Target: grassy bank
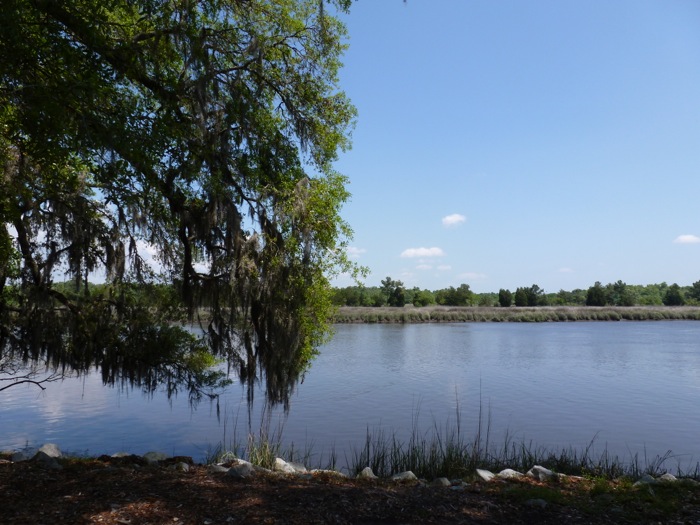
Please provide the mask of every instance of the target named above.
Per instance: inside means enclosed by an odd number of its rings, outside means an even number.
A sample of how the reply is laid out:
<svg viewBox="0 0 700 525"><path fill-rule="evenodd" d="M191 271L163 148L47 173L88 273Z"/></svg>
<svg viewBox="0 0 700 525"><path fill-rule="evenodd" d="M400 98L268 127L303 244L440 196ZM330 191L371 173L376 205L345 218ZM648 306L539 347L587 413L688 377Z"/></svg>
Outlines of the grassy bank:
<svg viewBox="0 0 700 525"><path fill-rule="evenodd" d="M474 479L477 468L497 472L509 468L525 473L535 465L541 465L557 473L613 480L622 478L636 480L647 474L655 477L668 472L680 477L700 480L700 463L693 464L688 457L679 457L669 451L662 455L650 456L644 451L631 452L624 458L609 453L607 448L596 452L596 435L584 448L564 447L556 450L525 441L516 441L508 434L500 441L492 440L490 424L491 417L480 410L476 429L467 432L462 428L460 408L458 404L455 419L450 418L442 425L435 422L431 428L419 429L414 423L419 420L416 413L413 418L414 426L408 437L399 437L395 432L382 428L368 428L363 442L350 445L341 458L335 450L317 452L313 443L284 446L282 426L271 432L268 420L257 433L242 435L235 430L227 446L220 444L207 455L206 463L222 462L234 458L240 458L271 470L277 457L304 464L309 468L339 470L353 476L369 466L378 477L386 478L401 472L411 471L420 478L431 480L440 477L469 480Z"/></svg>
<svg viewBox="0 0 700 525"><path fill-rule="evenodd" d="M630 307L572 307L568 306L550 307L453 307L432 306L428 307L340 307L333 318L334 323L420 323L443 322L563 322L586 321L618 321L671 320L700 320L700 307L685 306L681 307L654 306L644 307L640 306Z"/></svg>

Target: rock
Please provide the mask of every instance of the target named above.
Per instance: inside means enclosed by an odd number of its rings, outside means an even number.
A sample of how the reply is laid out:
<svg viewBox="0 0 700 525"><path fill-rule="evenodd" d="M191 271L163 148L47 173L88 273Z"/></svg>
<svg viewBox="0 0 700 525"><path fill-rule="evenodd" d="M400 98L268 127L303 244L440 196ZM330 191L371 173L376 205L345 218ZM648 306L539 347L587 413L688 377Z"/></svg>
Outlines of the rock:
<svg viewBox="0 0 700 525"><path fill-rule="evenodd" d="M669 473L664 473L663 475L659 477L659 481L669 482L673 482L678 481L677 477Z"/></svg>
<svg viewBox="0 0 700 525"><path fill-rule="evenodd" d="M234 465L228 470L226 475L232 477L236 479L245 479L249 478L255 474L255 467L250 463L246 461L240 461Z"/></svg>
<svg viewBox="0 0 700 525"><path fill-rule="evenodd" d="M287 462L287 464L291 466L297 474L298 473L306 473L308 472L306 466L301 463L295 462Z"/></svg>
<svg viewBox="0 0 700 525"><path fill-rule="evenodd" d="M542 481L546 481L551 479L556 476L552 471L541 466L536 465L528 471L526 475L537 480Z"/></svg>
<svg viewBox="0 0 700 525"><path fill-rule="evenodd" d="M646 474L636 482L632 485L636 487L642 485L647 485L656 484L657 480L652 476L648 474Z"/></svg>
<svg viewBox="0 0 700 525"><path fill-rule="evenodd" d="M433 480L430 485L434 487L450 487L452 484L449 479L448 479L444 477L440 477Z"/></svg>
<svg viewBox="0 0 700 525"><path fill-rule="evenodd" d="M55 470L60 470L64 467L60 464L55 457L53 457L42 451L38 451L33 457L32 460L44 468Z"/></svg>
<svg viewBox="0 0 700 525"><path fill-rule="evenodd" d="M188 463L184 462L179 462L172 466L174 470L182 472L187 472L190 470L190 466Z"/></svg>
<svg viewBox="0 0 700 525"><path fill-rule="evenodd" d="M58 458L62 457L62 453L59 447L56 444L48 443L43 445L39 448L39 452L42 452L48 456L54 458Z"/></svg>
<svg viewBox="0 0 700 525"><path fill-rule="evenodd" d="M131 454L127 452L118 452L113 454L109 457L114 458L120 458L127 457L131 456Z"/></svg>
<svg viewBox="0 0 700 525"><path fill-rule="evenodd" d="M498 477L502 479L510 479L523 477L523 474L519 472L512 469L505 469L503 470L497 474L497 478Z"/></svg>
<svg viewBox="0 0 700 525"><path fill-rule="evenodd" d="M376 475L375 475L370 467L365 467L357 476L358 479L378 479Z"/></svg>
<svg viewBox="0 0 700 525"><path fill-rule="evenodd" d="M405 472L395 474L391 478L392 481L413 481L418 479L413 472L409 471L405 471Z"/></svg>
<svg viewBox="0 0 700 525"><path fill-rule="evenodd" d="M208 465L207 470L210 474L227 473L230 469L221 465L215 464L213 465Z"/></svg>
<svg viewBox="0 0 700 525"><path fill-rule="evenodd" d="M344 473L339 471L326 469L314 469L310 471L310 473L316 475L316 474L325 475L336 476L344 478L347 478L347 475Z"/></svg>
<svg viewBox="0 0 700 525"><path fill-rule="evenodd" d="M143 457L147 463L151 465L156 464L161 461L168 459L167 455L161 452L150 451L143 455Z"/></svg>
<svg viewBox="0 0 700 525"><path fill-rule="evenodd" d="M495 478L495 474L487 470L481 469L476 469L477 475L483 479L483 480L488 482Z"/></svg>
<svg viewBox="0 0 700 525"><path fill-rule="evenodd" d="M273 465L273 471L278 472L287 473L291 474L296 473L296 471L293 466L288 463L280 458L275 458Z"/></svg>
<svg viewBox="0 0 700 525"><path fill-rule="evenodd" d="M526 505L532 507L542 509L546 508L548 502L542 499L530 499L525 502Z"/></svg>

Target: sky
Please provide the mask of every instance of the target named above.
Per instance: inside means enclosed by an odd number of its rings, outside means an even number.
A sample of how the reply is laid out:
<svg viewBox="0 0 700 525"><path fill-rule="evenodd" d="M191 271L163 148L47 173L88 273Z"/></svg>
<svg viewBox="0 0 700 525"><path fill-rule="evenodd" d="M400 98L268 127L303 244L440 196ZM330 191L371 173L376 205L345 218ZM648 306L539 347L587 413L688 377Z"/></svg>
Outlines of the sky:
<svg viewBox="0 0 700 525"><path fill-rule="evenodd" d="M341 213L355 232L348 251L353 260L371 270L364 284L377 287L387 275L409 286L434 290L466 283L478 294L536 284L549 293L622 280L628 284L677 283L685 287L700 279L700 2L693 0L536 0L358 0L343 18L350 37L339 84L359 111L350 151L343 153L334 167L349 178L351 199ZM345 275L334 282L337 287L354 284Z"/></svg>

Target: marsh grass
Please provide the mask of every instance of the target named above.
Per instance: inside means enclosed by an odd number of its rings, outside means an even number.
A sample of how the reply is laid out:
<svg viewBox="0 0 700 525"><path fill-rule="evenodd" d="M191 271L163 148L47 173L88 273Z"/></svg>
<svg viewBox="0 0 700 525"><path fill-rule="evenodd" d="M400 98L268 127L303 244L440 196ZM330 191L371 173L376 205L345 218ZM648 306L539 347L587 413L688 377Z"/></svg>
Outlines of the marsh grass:
<svg viewBox="0 0 700 525"><path fill-rule="evenodd" d="M637 306L631 307L575 307L571 306L549 307L449 307L434 306L417 308L411 307L400 308L392 307L339 307L332 320L336 323L392 323L491 322L548 322L648 320L700 320L700 307L687 306L679 307L654 306L648 307Z"/></svg>
<svg viewBox="0 0 700 525"><path fill-rule="evenodd" d="M378 427L371 429L367 427L364 440L359 446L351 445L345 455L341 470L354 476L369 466L377 476L384 477L410 470L419 478L430 479L445 477L452 479L469 479L475 476L476 469L485 469L496 473L508 467L524 473L537 464L558 473L602 480L638 479L646 474L658 476L669 471L678 477L700 480L700 463L691 464L689 458L675 455L669 450L664 455L649 456L646 451L632 453L626 458L613 455L605 448L598 454L595 449L597 434L584 448L569 447L554 449L539 446L531 441L517 440L508 433L498 441L492 441L490 410L484 411L480 403L476 427L472 433L466 433L463 428L461 411L458 399L454 417L441 424L435 421L425 432L419 426L419 407L415 408L412 417L412 427L408 437L400 437L397 432ZM223 463L235 458L244 459L254 464L271 469L277 457L303 464L309 468L338 470L338 457L334 446L328 451L315 452L313 440L300 447L283 445L283 422L272 428L271 421L267 416L255 432L249 431L242 435L237 429L237 418L233 422L233 431L226 447L226 439L207 453L205 459L207 463Z"/></svg>

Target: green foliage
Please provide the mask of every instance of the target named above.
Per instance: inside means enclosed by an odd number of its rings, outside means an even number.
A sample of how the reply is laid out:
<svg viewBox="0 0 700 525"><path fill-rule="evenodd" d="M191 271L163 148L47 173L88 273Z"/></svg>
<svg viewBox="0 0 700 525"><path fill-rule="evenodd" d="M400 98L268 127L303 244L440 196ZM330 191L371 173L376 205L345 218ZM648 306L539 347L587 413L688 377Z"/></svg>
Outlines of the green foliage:
<svg viewBox="0 0 700 525"><path fill-rule="evenodd" d="M669 286L664 296L663 303L667 306L681 306L685 303L685 299L678 284L675 283Z"/></svg>
<svg viewBox="0 0 700 525"><path fill-rule="evenodd" d="M605 306L607 303L607 299L606 295L605 290L600 282L596 282L593 286L589 288L586 297L586 306Z"/></svg>
<svg viewBox="0 0 700 525"><path fill-rule="evenodd" d="M513 295L510 290L504 289L500 289L498 296L498 302L501 307L510 307L513 302Z"/></svg>
<svg viewBox="0 0 700 525"><path fill-rule="evenodd" d="M346 33L343 24L316 0L162 2L121 0L106 3L93 0L7 0L0 3L0 253L0 353L21 355L26 362L48 361L52 366L85 369L114 359L108 374L154 386L144 375L131 373L143 356L126 361L119 359L125 345L114 346L113 332L132 334L128 321L138 318L155 331L139 330L137 341L152 336L163 356L195 368L198 363L180 352L191 344L167 337L167 306L147 309L130 300L131 283L171 283L179 306L192 317L206 307L205 343L210 354L228 359L245 382L265 381L270 402L283 402L327 335L332 302L329 280L340 272L362 273L347 260L345 247L351 232L338 213L348 195L344 178L331 168L339 152L347 148L355 111L337 84ZM98 272L105 275L110 293L91 295L90 282ZM54 287L55 277L66 273L74 283L75 294ZM145 245L157 252L158 266L149 265L141 256ZM340 12L349 8L349 0L330 1Z"/></svg>
<svg viewBox="0 0 700 525"><path fill-rule="evenodd" d="M451 287L436 291L435 294L436 303L445 306L471 306L473 299L473 293L468 284L461 284L458 288Z"/></svg>

